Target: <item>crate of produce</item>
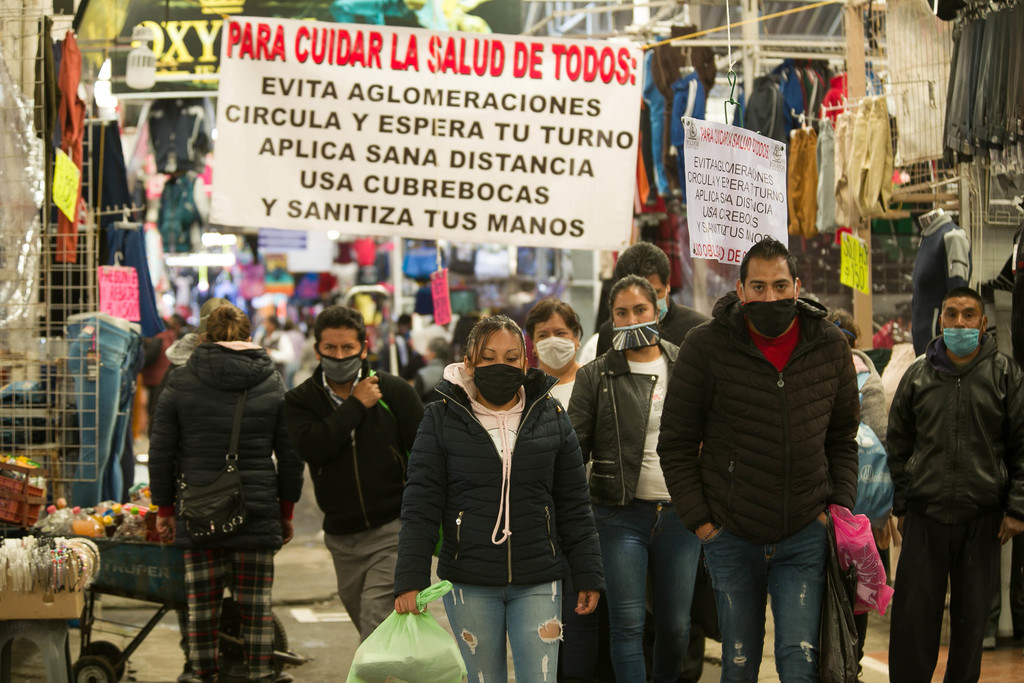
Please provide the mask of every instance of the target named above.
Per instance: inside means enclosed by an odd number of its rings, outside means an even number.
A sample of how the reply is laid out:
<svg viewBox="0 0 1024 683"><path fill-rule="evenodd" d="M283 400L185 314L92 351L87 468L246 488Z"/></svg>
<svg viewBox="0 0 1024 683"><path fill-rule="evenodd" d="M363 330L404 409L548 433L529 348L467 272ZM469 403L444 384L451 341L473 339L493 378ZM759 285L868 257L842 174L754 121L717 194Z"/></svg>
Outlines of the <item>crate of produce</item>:
<svg viewBox="0 0 1024 683"><path fill-rule="evenodd" d="M45 503L45 470L0 460L0 522L27 527L34 525L39 517L41 508ZM39 486L34 484L44 484Z"/></svg>
<svg viewBox="0 0 1024 683"><path fill-rule="evenodd" d="M185 585L184 550L170 545L129 540L111 539L94 539L100 550L100 571L90 588L95 592L175 606L187 605Z"/></svg>

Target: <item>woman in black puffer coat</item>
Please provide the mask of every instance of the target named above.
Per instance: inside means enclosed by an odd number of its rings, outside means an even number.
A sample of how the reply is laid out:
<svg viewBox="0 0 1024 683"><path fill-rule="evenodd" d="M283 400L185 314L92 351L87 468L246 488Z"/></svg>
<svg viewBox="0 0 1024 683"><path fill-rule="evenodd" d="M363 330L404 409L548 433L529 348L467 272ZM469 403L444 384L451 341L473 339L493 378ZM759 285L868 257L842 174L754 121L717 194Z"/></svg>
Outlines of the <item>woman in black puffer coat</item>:
<svg viewBox="0 0 1024 683"><path fill-rule="evenodd" d="M265 350L249 342L250 322L241 310L226 304L210 314L204 338L183 367L173 371L157 405L150 446L150 484L153 503L159 507L157 527L163 539L185 549L186 589L189 596L189 650L193 673L203 681L216 680L218 645L217 621L226 575L230 572L234 597L239 604L242 622L250 625L245 647L250 680L261 681L273 679L271 593L274 553L292 537L292 511L301 494L303 463L290 446L283 418L284 384ZM189 484L203 485L216 479L225 466L237 403L243 390L247 390L239 438L237 465L241 475L247 515L244 525L234 534L215 542L194 541L175 517L176 477L180 474Z"/></svg>
<svg viewBox="0 0 1024 683"><path fill-rule="evenodd" d="M555 379L527 365L523 334L515 321L500 315L481 320L469 334L465 362L448 365L437 389L443 400L428 404L411 452L402 509L402 524L395 580L396 610L401 614L416 610L416 593L430 584L431 555L440 525L444 529L437 573L454 584L454 590L443 598L446 611L469 671L470 680L506 681L506 634L511 647L517 681L554 680L561 634L561 582L566 557L577 593L576 612L592 613L604 584L599 543L592 515L581 453L573 428L561 404L548 393Z"/></svg>

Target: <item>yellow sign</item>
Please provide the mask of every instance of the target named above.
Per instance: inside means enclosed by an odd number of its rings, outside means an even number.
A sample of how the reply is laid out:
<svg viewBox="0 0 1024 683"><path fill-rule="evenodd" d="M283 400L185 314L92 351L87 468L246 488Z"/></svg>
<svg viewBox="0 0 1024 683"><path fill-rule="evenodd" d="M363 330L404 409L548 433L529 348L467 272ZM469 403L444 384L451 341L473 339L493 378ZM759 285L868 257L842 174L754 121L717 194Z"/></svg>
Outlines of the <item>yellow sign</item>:
<svg viewBox="0 0 1024 683"><path fill-rule="evenodd" d="M866 245L864 241L848 233L843 233L841 245L841 273L840 282L866 294L870 294L869 283L869 259Z"/></svg>
<svg viewBox="0 0 1024 683"><path fill-rule="evenodd" d="M72 222L76 220L75 216L79 193L79 187L81 172L68 155L62 149L57 149L52 191L54 202L62 213Z"/></svg>

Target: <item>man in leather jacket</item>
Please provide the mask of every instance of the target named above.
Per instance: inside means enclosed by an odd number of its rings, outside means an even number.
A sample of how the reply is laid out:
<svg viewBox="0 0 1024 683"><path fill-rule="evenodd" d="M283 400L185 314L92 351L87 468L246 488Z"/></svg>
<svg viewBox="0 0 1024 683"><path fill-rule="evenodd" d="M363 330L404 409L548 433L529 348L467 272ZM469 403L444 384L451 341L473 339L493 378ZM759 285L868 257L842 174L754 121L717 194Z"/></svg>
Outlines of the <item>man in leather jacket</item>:
<svg viewBox="0 0 1024 683"><path fill-rule="evenodd" d="M895 681L930 681L937 661L947 582L950 586L950 639L946 680L977 680L980 674L984 630L994 591L998 590L999 547L1024 529L1024 374L1015 361L997 351L995 340L984 333L987 325L983 301L975 290L960 286L948 292L941 305L942 336L936 337L903 376L891 407L888 432L889 464L895 488L894 509L903 538L891 617L890 651L900 656L890 658L890 678Z"/></svg>

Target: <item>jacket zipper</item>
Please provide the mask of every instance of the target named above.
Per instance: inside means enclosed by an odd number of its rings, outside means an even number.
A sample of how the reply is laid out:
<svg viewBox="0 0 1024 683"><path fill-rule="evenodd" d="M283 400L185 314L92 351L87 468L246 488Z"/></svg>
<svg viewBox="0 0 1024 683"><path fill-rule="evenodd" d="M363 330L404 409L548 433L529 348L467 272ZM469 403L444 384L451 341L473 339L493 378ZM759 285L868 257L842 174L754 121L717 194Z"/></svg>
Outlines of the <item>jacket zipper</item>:
<svg viewBox="0 0 1024 683"><path fill-rule="evenodd" d="M954 424L954 443L958 445L955 450L952 465L952 475L951 482L955 482L957 478L957 474L959 457L959 447L960 441L959 436L960 432L961 414L960 406L961 398L961 375L957 375L956 393L954 402L955 408L953 426ZM950 503L950 510L955 503L955 494L954 487L950 485L950 494L948 499Z"/></svg>
<svg viewBox="0 0 1024 683"><path fill-rule="evenodd" d="M456 520L456 549L453 560L457 560L458 558L461 546L461 528L463 521L464 510L460 511Z"/></svg>
<svg viewBox="0 0 1024 683"><path fill-rule="evenodd" d="M361 485L358 466L357 453L357 443L354 429L351 434L352 441L353 461L353 467L356 485L360 506L367 529L371 528L370 523L365 505L365 501Z"/></svg>
<svg viewBox="0 0 1024 683"><path fill-rule="evenodd" d="M616 442L618 453L618 460L620 472L620 476L621 494L620 505L626 505L625 494L624 469L622 455L621 438L617 417L614 419L616 434ZM612 404L613 416L618 416L618 411L614 391L614 385L607 380L607 373L605 375L608 391Z"/></svg>
<svg viewBox="0 0 1024 683"><path fill-rule="evenodd" d="M731 513L732 511L732 502L735 483L734 471L735 471L735 459L730 459L728 467L729 479L729 488L727 496L727 507Z"/></svg>
<svg viewBox="0 0 1024 683"><path fill-rule="evenodd" d="M487 434L487 430L483 426L479 419L474 415L472 411L451 395L438 390L441 395L450 400L464 410L484 431L496 454L500 461L501 455L494 443ZM548 393L533 402L525 412L520 422L520 434L534 408L539 402L548 396ZM510 584L512 581L512 569L511 546L510 540L506 539L507 559L507 579ZM513 455L515 450L513 446Z"/></svg>
<svg viewBox="0 0 1024 683"><path fill-rule="evenodd" d="M784 449L783 507L782 512L782 538L788 537L788 525L790 494L792 473L791 446L789 418L786 402L785 380L780 370L778 377L777 386L779 390L782 418Z"/></svg>
<svg viewBox="0 0 1024 683"><path fill-rule="evenodd" d="M556 553L554 544L551 535L551 518L550 513L549 506L544 506L546 522L547 530L547 534L552 553L552 557L556 557Z"/></svg>

